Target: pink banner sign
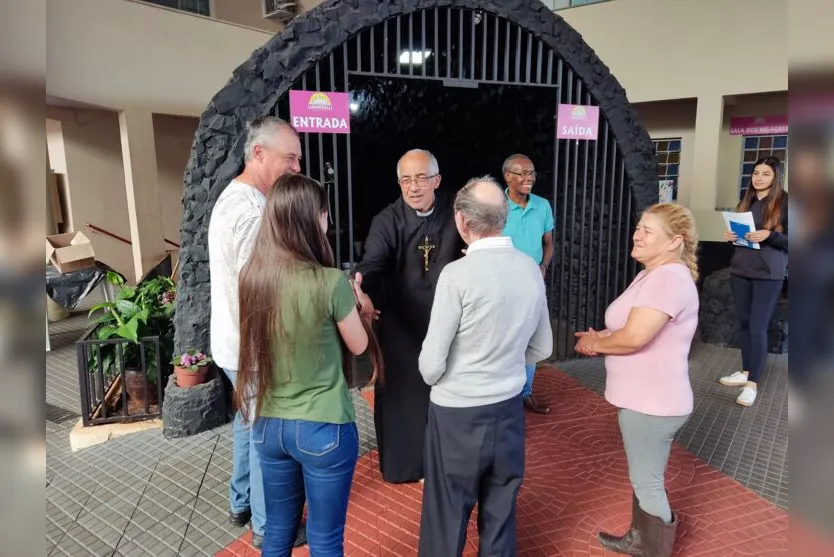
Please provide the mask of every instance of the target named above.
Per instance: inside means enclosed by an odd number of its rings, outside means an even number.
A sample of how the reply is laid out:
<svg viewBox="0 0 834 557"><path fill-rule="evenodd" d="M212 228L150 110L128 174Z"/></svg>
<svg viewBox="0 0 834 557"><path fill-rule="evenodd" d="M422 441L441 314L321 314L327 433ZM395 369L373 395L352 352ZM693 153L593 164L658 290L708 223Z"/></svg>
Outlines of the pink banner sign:
<svg viewBox="0 0 834 557"><path fill-rule="evenodd" d="M730 135L763 135L788 134L788 115L771 115L773 116L739 117L730 119Z"/></svg>
<svg viewBox="0 0 834 557"><path fill-rule="evenodd" d="M291 123L298 132L315 133L350 134L350 102L348 93L290 90L290 109Z"/></svg>
<svg viewBox="0 0 834 557"><path fill-rule="evenodd" d="M599 120L599 107L595 106L575 105L561 104L558 106L556 139L593 140L597 140L598 136Z"/></svg>

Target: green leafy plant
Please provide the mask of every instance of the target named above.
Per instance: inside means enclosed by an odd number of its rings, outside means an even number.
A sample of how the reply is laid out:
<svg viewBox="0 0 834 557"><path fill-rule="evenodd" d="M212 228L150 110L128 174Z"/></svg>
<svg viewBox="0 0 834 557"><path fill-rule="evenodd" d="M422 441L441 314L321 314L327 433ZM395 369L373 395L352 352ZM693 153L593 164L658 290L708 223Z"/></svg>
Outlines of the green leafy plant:
<svg viewBox="0 0 834 557"><path fill-rule="evenodd" d="M120 339L128 342L121 343L123 350L119 351L116 343L102 344L97 347L91 347L88 362L89 371L93 374L100 364L106 378L111 379L120 372L121 367L128 369L142 369L142 349L149 382L156 382L158 378L156 344L141 340L151 337L159 337L160 361L167 362L173 351L173 320L176 304L176 285L171 279L163 276L144 281L135 287L127 285L121 275L109 271L106 280L119 288L113 301L103 302L91 308L89 315L97 326L95 334L98 340Z"/></svg>
<svg viewBox="0 0 834 557"><path fill-rule="evenodd" d="M191 349L186 352L175 357L171 362L175 366L179 367L183 370L192 372L196 372L200 369L198 368L208 366L213 361L211 357L204 354L195 349Z"/></svg>

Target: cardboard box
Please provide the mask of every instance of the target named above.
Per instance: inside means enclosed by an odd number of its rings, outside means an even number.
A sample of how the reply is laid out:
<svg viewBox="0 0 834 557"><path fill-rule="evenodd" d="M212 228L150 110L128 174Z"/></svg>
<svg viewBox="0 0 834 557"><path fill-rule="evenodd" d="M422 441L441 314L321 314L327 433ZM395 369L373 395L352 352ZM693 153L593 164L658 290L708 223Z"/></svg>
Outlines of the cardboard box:
<svg viewBox="0 0 834 557"><path fill-rule="evenodd" d="M95 266L95 254L90 240L80 232L71 232L46 237L46 257L60 273L65 273L85 269Z"/></svg>

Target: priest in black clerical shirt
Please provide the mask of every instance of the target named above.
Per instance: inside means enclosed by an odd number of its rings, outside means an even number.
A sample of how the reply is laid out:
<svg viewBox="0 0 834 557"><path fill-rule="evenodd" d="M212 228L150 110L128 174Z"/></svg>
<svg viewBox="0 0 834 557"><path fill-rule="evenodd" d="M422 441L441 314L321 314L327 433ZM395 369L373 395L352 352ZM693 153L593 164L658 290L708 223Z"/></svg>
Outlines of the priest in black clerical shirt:
<svg viewBox="0 0 834 557"><path fill-rule="evenodd" d="M423 380L418 367L418 359L428 327L437 280L444 265L461 257L465 246L454 224L453 198L437 190L441 179L436 158L429 151L414 149L402 156L397 165L397 176L402 196L374 217L364 248L362 260L357 266L355 287L361 299L367 293L373 304L363 303L363 311L380 311L378 332L384 356L385 381L375 387L374 414L380 466L384 481L393 483L414 482L424 478L423 460L424 440L430 390Z"/></svg>

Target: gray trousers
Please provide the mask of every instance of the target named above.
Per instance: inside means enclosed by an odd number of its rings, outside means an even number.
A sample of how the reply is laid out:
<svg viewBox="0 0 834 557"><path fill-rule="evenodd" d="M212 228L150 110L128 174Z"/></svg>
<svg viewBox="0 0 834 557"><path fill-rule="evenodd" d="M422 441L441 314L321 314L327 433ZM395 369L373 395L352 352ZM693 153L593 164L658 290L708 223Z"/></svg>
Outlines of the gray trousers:
<svg viewBox="0 0 834 557"><path fill-rule="evenodd" d="M630 481L641 508L645 512L661 519L667 523L671 522L672 514L666 493L664 479L673 440L676 433L689 420L689 415L669 417L653 416L621 408L618 413L619 423L627 457Z"/></svg>

